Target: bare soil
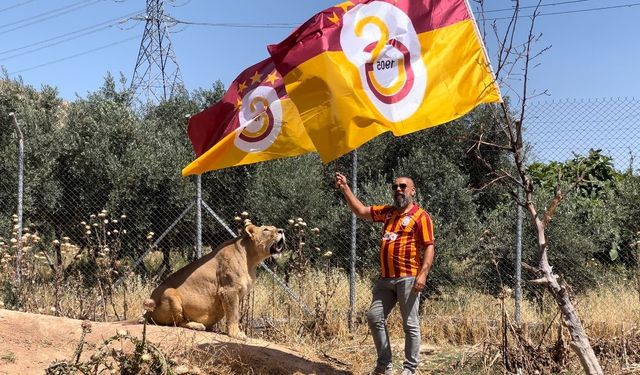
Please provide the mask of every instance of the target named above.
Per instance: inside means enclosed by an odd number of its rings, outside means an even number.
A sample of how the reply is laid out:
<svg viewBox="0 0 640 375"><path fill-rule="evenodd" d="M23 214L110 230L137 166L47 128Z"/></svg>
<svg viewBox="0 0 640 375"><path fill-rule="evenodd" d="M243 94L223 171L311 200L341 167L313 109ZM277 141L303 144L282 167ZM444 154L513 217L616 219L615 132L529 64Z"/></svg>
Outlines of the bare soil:
<svg viewBox="0 0 640 375"><path fill-rule="evenodd" d="M351 374L351 372L339 368L316 357L312 354L304 353L262 340L252 339L245 341L234 340L225 335L208 332L198 332L182 328L154 326L148 325L147 330L147 339L161 348L173 352L177 349L193 349L201 355L219 356L224 353L225 358L232 358L239 363L252 368L258 373L273 374ZM45 369L55 360L71 360L82 333L82 321L54 316L25 313L0 309L0 374L43 374ZM133 322L91 322L91 332L87 336L83 359L88 358L102 341L113 336L120 330L126 330L132 335L141 337L143 325Z"/></svg>

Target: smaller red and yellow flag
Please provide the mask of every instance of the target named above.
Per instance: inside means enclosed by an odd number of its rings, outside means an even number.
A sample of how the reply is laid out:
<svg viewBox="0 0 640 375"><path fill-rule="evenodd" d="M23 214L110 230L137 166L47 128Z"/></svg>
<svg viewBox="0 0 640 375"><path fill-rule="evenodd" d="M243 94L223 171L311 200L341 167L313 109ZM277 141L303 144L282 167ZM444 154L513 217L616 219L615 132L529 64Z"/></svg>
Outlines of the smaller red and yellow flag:
<svg viewBox="0 0 640 375"><path fill-rule="evenodd" d="M271 59L267 59L243 71L232 83L221 100L212 106L192 117L189 122L188 133L197 158L182 170L182 176L201 174L208 171L280 158L301 155L315 150L302 124L298 111L286 94L282 78L275 69Z"/></svg>

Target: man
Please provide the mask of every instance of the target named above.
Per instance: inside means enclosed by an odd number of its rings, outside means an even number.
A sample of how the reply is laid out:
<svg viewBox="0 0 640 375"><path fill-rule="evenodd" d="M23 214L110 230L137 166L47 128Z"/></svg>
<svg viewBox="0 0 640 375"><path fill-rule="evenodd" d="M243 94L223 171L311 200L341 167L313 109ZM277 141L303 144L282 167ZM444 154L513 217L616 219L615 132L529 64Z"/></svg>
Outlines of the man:
<svg viewBox="0 0 640 375"><path fill-rule="evenodd" d="M420 293L424 288L434 256L434 243L432 222L427 212L416 205L415 200L416 191L413 180L407 177L397 177L391 186L394 204L383 206L364 206L351 190L344 175L336 171L336 187L340 189L351 211L360 218L376 222L384 222L380 252L381 276L374 286L372 292L372 302L367 315L369 325L377 351L377 363L373 375L388 375L393 373L392 364L392 356L386 324L386 320L390 312L397 302L400 308L405 336L405 349L402 375L414 374L418 365L418 357L420 345L420 333L418 309Z"/></svg>

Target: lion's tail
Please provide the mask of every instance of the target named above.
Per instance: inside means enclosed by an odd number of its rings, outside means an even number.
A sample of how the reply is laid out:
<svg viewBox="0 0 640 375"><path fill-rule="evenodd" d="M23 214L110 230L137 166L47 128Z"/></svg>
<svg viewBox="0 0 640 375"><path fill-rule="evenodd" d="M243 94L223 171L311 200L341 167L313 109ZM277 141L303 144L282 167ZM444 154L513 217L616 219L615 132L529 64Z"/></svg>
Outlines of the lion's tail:
<svg viewBox="0 0 640 375"><path fill-rule="evenodd" d="M138 318L130 319L126 320L122 320L114 323L122 325L127 326L132 325L136 325L144 323L144 321L145 317L140 317Z"/></svg>
<svg viewBox="0 0 640 375"><path fill-rule="evenodd" d="M143 315L137 318L130 319L126 320L117 321L116 323L125 325L142 324L146 320L147 322L151 322L151 318L150 313L152 312L156 305L155 301L150 298L143 302L144 309L145 311Z"/></svg>
<svg viewBox="0 0 640 375"><path fill-rule="evenodd" d="M147 311L152 311L155 309L156 305L155 299L149 298L143 302L143 306L146 312Z"/></svg>
<svg viewBox="0 0 640 375"><path fill-rule="evenodd" d="M147 298L143 303L143 307L145 311L143 318L150 322L151 314L154 310L156 308L157 304L155 300L151 298Z"/></svg>

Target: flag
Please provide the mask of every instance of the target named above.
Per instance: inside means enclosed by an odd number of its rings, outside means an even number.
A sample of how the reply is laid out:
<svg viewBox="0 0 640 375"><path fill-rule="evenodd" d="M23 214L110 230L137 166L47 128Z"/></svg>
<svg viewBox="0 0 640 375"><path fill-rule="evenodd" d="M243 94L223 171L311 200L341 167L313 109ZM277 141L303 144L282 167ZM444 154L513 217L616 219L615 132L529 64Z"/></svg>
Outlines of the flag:
<svg viewBox="0 0 640 375"><path fill-rule="evenodd" d="M472 14L465 0L391 0L383 1L362 0L348 1L318 13L302 25L281 43L267 47L278 71L282 74L288 94L297 107L307 131L322 160L326 163L354 149L380 134L389 131L398 136L445 123L464 115L480 103L497 102L502 100Z"/></svg>
<svg viewBox="0 0 640 375"><path fill-rule="evenodd" d="M193 116L189 121L188 134L197 158L182 170L183 176L234 166L280 158L300 155L314 150L313 144L306 133L296 109L287 95L281 77L275 69L271 59L267 59L243 71L232 83L220 101L207 109Z"/></svg>

